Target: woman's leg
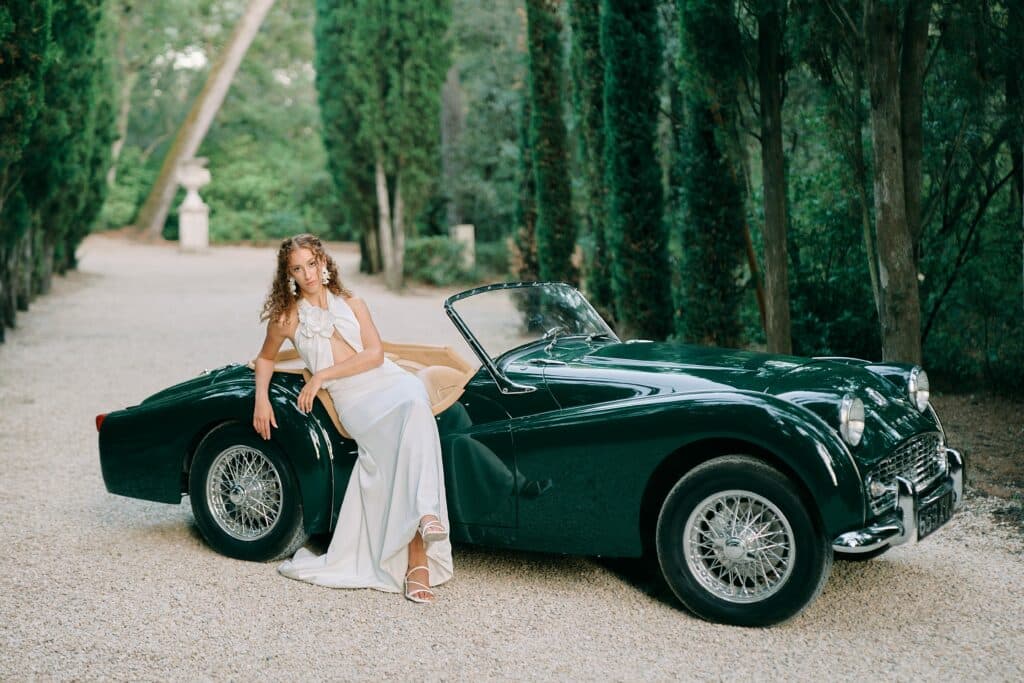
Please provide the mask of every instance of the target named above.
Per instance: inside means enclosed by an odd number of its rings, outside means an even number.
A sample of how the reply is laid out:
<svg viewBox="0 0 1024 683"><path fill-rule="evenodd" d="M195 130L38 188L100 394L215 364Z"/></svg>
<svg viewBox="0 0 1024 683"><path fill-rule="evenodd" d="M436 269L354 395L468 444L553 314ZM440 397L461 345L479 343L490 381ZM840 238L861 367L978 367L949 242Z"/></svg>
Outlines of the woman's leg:
<svg viewBox="0 0 1024 683"><path fill-rule="evenodd" d="M415 582L423 586L430 586L426 546L418 530L408 547L408 560L407 579L411 582ZM411 591L411 595L421 599L432 601L434 596L432 591L425 589ZM438 519L435 515L425 515L421 521L425 522Z"/></svg>

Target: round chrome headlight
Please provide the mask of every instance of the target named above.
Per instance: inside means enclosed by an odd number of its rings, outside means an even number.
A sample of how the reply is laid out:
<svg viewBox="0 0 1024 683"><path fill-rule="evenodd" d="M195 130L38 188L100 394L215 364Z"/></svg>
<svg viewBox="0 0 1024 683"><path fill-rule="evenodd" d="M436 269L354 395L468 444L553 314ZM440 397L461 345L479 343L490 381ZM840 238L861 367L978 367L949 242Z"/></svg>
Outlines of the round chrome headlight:
<svg viewBox="0 0 1024 683"><path fill-rule="evenodd" d="M865 417L864 404L860 399L848 394L844 396L840 405L839 424L839 430L842 437L850 446L857 446L861 441L865 425Z"/></svg>
<svg viewBox="0 0 1024 683"><path fill-rule="evenodd" d="M915 366L911 371L908 380L908 395L911 403L915 405L920 412L924 412L928 406L929 400L929 381L927 373L919 366Z"/></svg>

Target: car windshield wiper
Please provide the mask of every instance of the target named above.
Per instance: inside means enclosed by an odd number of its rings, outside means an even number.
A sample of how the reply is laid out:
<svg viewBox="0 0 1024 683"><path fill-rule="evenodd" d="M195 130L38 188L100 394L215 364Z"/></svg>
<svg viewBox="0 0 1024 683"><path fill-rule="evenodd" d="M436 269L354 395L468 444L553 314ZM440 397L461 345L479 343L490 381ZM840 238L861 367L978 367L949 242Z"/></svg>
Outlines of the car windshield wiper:
<svg viewBox="0 0 1024 683"><path fill-rule="evenodd" d="M607 332L595 332L587 335L585 341L590 342L599 339L608 339L612 338L611 333Z"/></svg>

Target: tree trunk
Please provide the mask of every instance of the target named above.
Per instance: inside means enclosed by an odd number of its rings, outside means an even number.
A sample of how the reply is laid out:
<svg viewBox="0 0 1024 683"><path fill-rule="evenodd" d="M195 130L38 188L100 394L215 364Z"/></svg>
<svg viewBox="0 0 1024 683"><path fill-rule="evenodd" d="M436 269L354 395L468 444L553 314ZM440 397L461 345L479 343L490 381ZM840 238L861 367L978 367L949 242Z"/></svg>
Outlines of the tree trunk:
<svg viewBox="0 0 1024 683"><path fill-rule="evenodd" d="M161 235L166 217L178 186L176 172L181 161L195 156L214 118L223 102L229 87L246 52L256 35L263 20L273 4L275 0L251 0L221 55L211 68L206 82L176 136L164 160L158 177L137 218L136 227L150 237L157 238Z"/></svg>
<svg viewBox="0 0 1024 683"><path fill-rule="evenodd" d="M915 268L921 257L920 244L923 227L921 221L922 189L923 182L922 169L923 139L922 113L923 105L923 90L930 8L930 0L907 0L902 40L900 75L900 115L907 226L912 242Z"/></svg>
<svg viewBox="0 0 1024 683"><path fill-rule="evenodd" d="M387 286L392 289L396 289L394 271L394 245L392 235L392 224L389 193L387 186L387 180L380 153L375 163L375 179L378 210L378 237L381 260Z"/></svg>
<svg viewBox="0 0 1024 683"><path fill-rule="evenodd" d="M913 240L907 223L900 116L899 61L897 16L893 7L884 0L867 0L865 7L865 26L867 57L866 67L871 106L870 116L875 167L874 182L874 195L881 295L880 320L883 360L919 363L921 357L920 334L920 311L917 274L913 250Z"/></svg>
<svg viewBox="0 0 1024 683"><path fill-rule="evenodd" d="M15 326L16 320L16 300L14 283L15 279L15 263L16 243L6 245L0 241L0 341L3 341L6 328Z"/></svg>
<svg viewBox="0 0 1024 683"><path fill-rule="evenodd" d="M878 257L874 234L874 228L871 210L872 201L869 195L869 181L867 165L861 141L865 118L860 96L864 87L863 60L855 59L851 75L851 92L855 94L851 99L852 112L849 129L850 161L856 185L858 202L860 207L861 223L869 275L876 313L881 320L881 294L878 273Z"/></svg>
<svg viewBox="0 0 1024 683"><path fill-rule="evenodd" d="M392 277L389 286L395 290L401 289L404 283L405 214L405 203L402 190L402 174L398 172L395 184L394 210L392 220L393 241L392 266Z"/></svg>
<svg viewBox="0 0 1024 683"><path fill-rule="evenodd" d="M15 298L17 310L22 311L27 311L31 301L34 297L32 278L34 267L34 242L35 228L33 225L19 240L16 252L16 264L15 268L16 280L16 287Z"/></svg>
<svg viewBox="0 0 1024 683"><path fill-rule="evenodd" d="M784 77L782 55L782 21L777 4L758 16L758 74L760 93L760 114L765 223L764 227L765 281L766 294L765 323L768 351L772 353L792 353L787 261L786 176L782 138L782 82Z"/></svg>

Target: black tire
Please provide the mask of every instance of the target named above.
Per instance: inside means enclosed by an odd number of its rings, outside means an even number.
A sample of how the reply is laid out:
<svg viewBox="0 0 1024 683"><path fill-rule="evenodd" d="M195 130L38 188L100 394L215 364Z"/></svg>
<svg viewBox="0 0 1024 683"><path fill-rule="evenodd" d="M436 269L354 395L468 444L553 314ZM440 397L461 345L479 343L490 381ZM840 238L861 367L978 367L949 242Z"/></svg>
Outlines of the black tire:
<svg viewBox="0 0 1024 683"><path fill-rule="evenodd" d="M793 481L767 464L749 456L728 455L701 464L682 477L664 500L657 523L656 548L663 576L679 600L692 612L705 620L740 626L766 626L779 623L799 613L819 595L829 575L833 559L832 549L814 514L810 514ZM771 524L757 529L750 523L743 526L728 523L741 513L745 521L748 513L755 514L756 525ZM688 555L684 547L688 532L692 540ZM728 516L730 505L735 514Z"/></svg>
<svg viewBox="0 0 1024 683"><path fill-rule="evenodd" d="M214 430L199 444L189 474L189 493L194 516L201 534L214 550L229 557L253 561L267 561L289 556L309 539L303 527L303 511L298 487L290 465L281 452L273 443L260 438L251 427L231 424ZM243 473L232 469L233 464L244 465L250 465ZM237 485L229 492L227 486L231 484Z"/></svg>
<svg viewBox="0 0 1024 683"><path fill-rule="evenodd" d="M886 545L868 552L860 553L845 552L836 550L834 552L835 559L843 561L856 562L863 562L871 560L878 557L889 550L892 546Z"/></svg>

